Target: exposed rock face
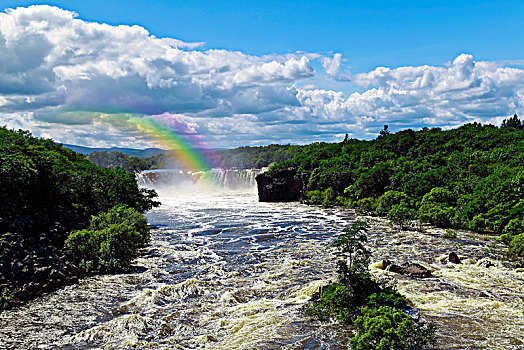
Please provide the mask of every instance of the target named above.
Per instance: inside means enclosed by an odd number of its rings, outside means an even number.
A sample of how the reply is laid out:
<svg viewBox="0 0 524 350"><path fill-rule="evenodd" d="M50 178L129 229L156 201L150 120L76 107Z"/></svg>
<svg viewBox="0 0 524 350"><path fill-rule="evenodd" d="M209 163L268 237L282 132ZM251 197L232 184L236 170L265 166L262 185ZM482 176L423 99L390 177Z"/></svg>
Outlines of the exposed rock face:
<svg viewBox="0 0 524 350"><path fill-rule="evenodd" d="M388 260L383 260L382 269L408 276L412 277L425 278L432 276L431 271L421 265L416 263L412 263L405 261L400 263L392 262Z"/></svg>
<svg viewBox="0 0 524 350"><path fill-rule="evenodd" d="M271 174L263 173L259 174L256 178L259 200L262 202L283 202L298 201L301 196L306 190L307 182L310 174L305 172L297 174L296 169L292 168L293 169L284 169L272 171Z"/></svg>
<svg viewBox="0 0 524 350"><path fill-rule="evenodd" d="M57 248L57 243L53 241L52 233L42 234L37 237L29 237L18 234L6 234L0 240L0 309L21 304L26 301L36 298L44 293L53 291L61 287L72 284L77 282L81 272L64 253L61 249Z"/></svg>

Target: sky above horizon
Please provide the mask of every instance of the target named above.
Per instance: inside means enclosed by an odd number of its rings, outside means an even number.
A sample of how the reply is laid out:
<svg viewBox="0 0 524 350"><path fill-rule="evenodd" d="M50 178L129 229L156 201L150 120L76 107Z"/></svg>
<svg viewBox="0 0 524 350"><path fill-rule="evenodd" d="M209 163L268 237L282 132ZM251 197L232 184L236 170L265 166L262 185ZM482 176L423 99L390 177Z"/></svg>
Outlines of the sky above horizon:
<svg viewBox="0 0 524 350"><path fill-rule="evenodd" d="M521 114L524 96L524 1L419 1L415 4L407 1L248 1L138 1L53 1L45 2L0 0L0 125L30 130L35 136L52 138L59 142L95 147L155 147L159 144L143 131L140 120L153 120L167 126L199 147L231 147L277 143L303 144L318 141L341 141L346 133L355 138L373 139L386 123L392 131L409 128L434 127L450 128L471 122L498 124L515 113Z"/></svg>

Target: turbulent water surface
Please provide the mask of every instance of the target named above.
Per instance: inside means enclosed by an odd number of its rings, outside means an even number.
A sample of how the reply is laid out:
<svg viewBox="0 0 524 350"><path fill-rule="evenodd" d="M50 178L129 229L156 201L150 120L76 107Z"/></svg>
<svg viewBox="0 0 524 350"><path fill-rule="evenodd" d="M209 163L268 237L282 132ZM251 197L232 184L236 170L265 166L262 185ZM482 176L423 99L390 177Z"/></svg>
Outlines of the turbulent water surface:
<svg viewBox="0 0 524 350"><path fill-rule="evenodd" d="M47 295L24 306L0 313L0 348L27 349L72 349L87 348L122 349L193 349L202 348L225 349L343 349L347 348L351 331L339 329L334 324L311 321L300 310L318 287L333 278L335 262L330 245L341 228L349 225L356 217L348 210L310 207L295 203L275 204L258 202L254 189L198 191L188 182L182 186L167 186L160 191L162 206L146 214L149 221L154 226L151 245L145 249L131 273L87 278L78 284ZM487 253L490 241L461 231L455 240L441 238L442 230L399 232L379 220L369 218L373 226L369 233L374 262L386 258L397 260L407 259L421 263L433 271L434 277L427 279L404 278L378 269L374 263L371 268L376 277L389 279L408 297L424 316L438 324L440 340L437 349L523 349L524 343L524 272L503 266ZM461 266L439 261L449 251L456 251L463 260Z"/></svg>

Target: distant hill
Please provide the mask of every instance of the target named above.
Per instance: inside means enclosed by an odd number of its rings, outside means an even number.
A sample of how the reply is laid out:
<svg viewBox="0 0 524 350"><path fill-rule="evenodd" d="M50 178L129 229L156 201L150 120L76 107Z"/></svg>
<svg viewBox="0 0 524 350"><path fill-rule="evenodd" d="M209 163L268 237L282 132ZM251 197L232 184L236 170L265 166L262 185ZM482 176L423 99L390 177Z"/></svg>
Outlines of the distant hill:
<svg viewBox="0 0 524 350"><path fill-rule="evenodd" d="M85 154L89 154L93 152L100 152L105 151L109 152L116 151L126 154L126 155L140 158L144 158L157 155L161 153L166 152L166 150L157 148L138 149L113 147L109 148L97 148L87 147L75 145L66 144L62 144L63 146L72 150L79 153Z"/></svg>

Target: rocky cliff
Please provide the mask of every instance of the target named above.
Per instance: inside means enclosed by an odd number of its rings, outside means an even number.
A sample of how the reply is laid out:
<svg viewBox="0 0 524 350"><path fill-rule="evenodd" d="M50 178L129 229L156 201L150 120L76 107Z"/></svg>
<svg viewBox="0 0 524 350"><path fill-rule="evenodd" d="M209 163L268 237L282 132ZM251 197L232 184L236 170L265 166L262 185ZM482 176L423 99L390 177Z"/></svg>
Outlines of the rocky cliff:
<svg viewBox="0 0 524 350"><path fill-rule="evenodd" d="M310 174L305 172L297 173L296 169L280 169L278 170L274 170L268 173L261 173L256 178L259 200L262 202L283 202L298 201L303 193L306 191L306 187Z"/></svg>

